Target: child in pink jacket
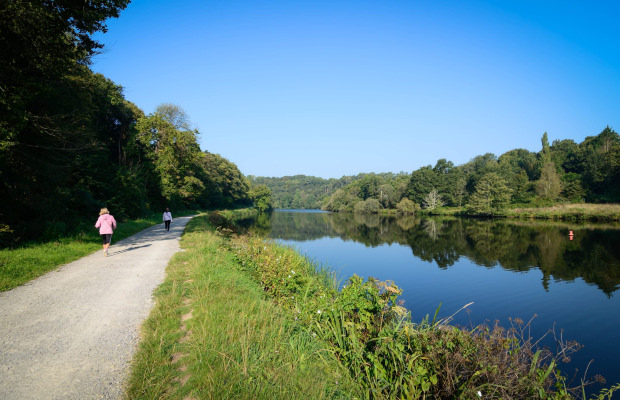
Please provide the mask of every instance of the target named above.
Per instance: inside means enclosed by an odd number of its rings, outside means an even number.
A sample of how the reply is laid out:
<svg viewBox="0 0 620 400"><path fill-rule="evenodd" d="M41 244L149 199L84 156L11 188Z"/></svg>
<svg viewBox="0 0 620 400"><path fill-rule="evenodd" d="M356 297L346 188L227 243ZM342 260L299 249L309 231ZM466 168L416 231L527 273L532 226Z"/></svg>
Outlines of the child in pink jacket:
<svg viewBox="0 0 620 400"><path fill-rule="evenodd" d="M105 256L108 256L108 249L110 245L112 235L115 228L116 230L116 222L113 216L109 214L108 208L102 208L99 213L99 217L95 225L95 228L99 228L99 232L102 239L103 245L103 252Z"/></svg>

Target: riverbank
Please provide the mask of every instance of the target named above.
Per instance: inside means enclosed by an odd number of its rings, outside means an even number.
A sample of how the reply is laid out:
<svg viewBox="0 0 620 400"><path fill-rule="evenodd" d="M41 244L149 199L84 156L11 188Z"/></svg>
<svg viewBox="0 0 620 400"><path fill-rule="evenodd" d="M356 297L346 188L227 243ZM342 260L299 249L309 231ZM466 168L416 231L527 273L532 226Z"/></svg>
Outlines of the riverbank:
<svg viewBox="0 0 620 400"><path fill-rule="evenodd" d="M206 215L200 215L190 222L180 244L185 251L176 255L168 265L166 281L155 292L156 305L142 329L142 341L133 363L133 369L126 395L129 399L221 399L225 398L248 399L290 399L294 398L329 399L345 399L360 398L359 390L330 353L326 345L313 337L312 331L296 322L294 317L266 297L262 287L240 268L232 253L225 247L226 237L230 232L228 227L215 230ZM212 221L222 222L225 216L231 213L212 213Z"/></svg>
<svg viewBox="0 0 620 400"><path fill-rule="evenodd" d="M172 398L216 398L221 395L247 399L259 393L278 398L290 397L291 379L296 380L318 353L327 367L312 367L316 374L300 381L315 379L323 384L315 395L301 396L307 398L341 397L346 398L533 398L571 398L566 382L555 367L563 355L540 352L533 347L533 339L526 336L528 324L517 321L508 331L498 327L478 327L468 331L450 327L449 320L438 321L432 318L421 324L413 324L406 310L398 306L399 288L390 282L366 281L353 277L341 291L331 272L319 267L292 250L254 238L234 235L229 224L215 231L206 221L206 217L199 217L188 228L182 245L187 249L173 260L167 281L158 292L158 306L145 325L145 341L138 356L129 398L153 398L164 392ZM277 319L283 336L277 336L280 346L273 347L273 335L269 324L261 323L263 312L251 305L264 303L272 320ZM302 335L304 343L320 350L308 352L293 345L300 337L290 340L288 334ZM266 361L286 364L287 377L279 376L273 364L260 364ZM285 362L290 346L295 348L296 359ZM572 348L566 343L563 350L570 352ZM221 214L211 220L221 220ZM264 338L255 344L256 337Z"/></svg>
<svg viewBox="0 0 620 400"><path fill-rule="evenodd" d="M590 221L595 222L620 221L620 204L583 204L562 204L546 207L522 207L497 210L493 213L492 217L520 219L542 219L572 221ZM491 217L488 214L480 215L469 213L465 207L442 207L431 210L418 210L415 214L428 215L463 216L468 217ZM397 210L382 210L382 214L397 214Z"/></svg>

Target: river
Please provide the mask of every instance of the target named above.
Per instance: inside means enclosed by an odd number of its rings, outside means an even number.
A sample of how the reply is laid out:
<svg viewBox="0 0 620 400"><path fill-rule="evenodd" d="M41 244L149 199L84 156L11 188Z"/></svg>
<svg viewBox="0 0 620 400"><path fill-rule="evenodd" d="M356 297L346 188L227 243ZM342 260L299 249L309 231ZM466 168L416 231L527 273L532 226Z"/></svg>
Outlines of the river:
<svg viewBox="0 0 620 400"><path fill-rule="evenodd" d="M337 272L343 285L352 274L394 281L403 291L402 298L417 322L428 314L432 317L440 303L439 317L448 317L472 301L470 306L454 315L454 324L469 328L485 323L491 325L497 321L507 328L515 318L531 322L531 336L535 339L554 329L556 337L579 342L584 347L572 356L570 363L561 365L561 369L578 384L587 368L588 378L600 374L606 378L608 385L620 382L620 248L620 224L573 223L531 220L488 220L438 217L424 218L409 216L394 217L309 211L279 210L269 215L261 215L250 228L294 249ZM551 347L555 346L552 334L548 334L542 342Z"/></svg>

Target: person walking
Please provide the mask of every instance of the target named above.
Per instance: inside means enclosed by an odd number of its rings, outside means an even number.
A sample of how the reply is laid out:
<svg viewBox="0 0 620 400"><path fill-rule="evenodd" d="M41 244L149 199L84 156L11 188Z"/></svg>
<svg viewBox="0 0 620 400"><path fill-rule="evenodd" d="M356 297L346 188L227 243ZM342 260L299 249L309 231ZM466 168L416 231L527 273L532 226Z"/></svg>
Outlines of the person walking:
<svg viewBox="0 0 620 400"><path fill-rule="evenodd" d="M165 229L168 231L169 231L172 220L171 212L170 212L169 208L166 208L164 213L163 214L163 220L165 225Z"/></svg>
<svg viewBox="0 0 620 400"><path fill-rule="evenodd" d="M109 213L108 209L104 207L100 209L99 217L95 225L95 228L98 228L103 244L103 252L105 256L108 256L108 249L110 245L112 235L114 230L117 226L116 222L113 216Z"/></svg>

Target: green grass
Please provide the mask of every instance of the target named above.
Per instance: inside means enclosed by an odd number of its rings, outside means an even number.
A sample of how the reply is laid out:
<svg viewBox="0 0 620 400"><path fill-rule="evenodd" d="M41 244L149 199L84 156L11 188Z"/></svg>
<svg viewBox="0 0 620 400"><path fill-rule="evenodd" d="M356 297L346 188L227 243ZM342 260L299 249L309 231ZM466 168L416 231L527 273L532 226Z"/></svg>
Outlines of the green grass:
<svg viewBox="0 0 620 400"><path fill-rule="evenodd" d="M101 241L98 231L94 228L95 218L90 225L78 234L43 243L29 243L15 249L0 249L0 291L5 291L23 284L60 266L78 259L101 249ZM161 216L157 214L149 217L128 221L119 222L113 236L113 243L139 232L148 227L161 222Z"/></svg>
<svg viewBox="0 0 620 400"><path fill-rule="evenodd" d="M562 220L584 220L607 221L620 221L620 204L587 204L562 204L549 207L531 208L518 208L506 210L506 216L510 217L525 218L555 219Z"/></svg>
<svg viewBox="0 0 620 400"><path fill-rule="evenodd" d="M198 216L190 222L180 244L186 251L175 255L167 269L167 278L156 292L156 305L142 328L142 341L133 362L132 372L126 395L127 399L310 399L357 398L356 387L323 344L279 307L265 297L264 291L247 272L241 271L232 254L222 247L224 238L215 233L209 224L206 216Z"/></svg>

